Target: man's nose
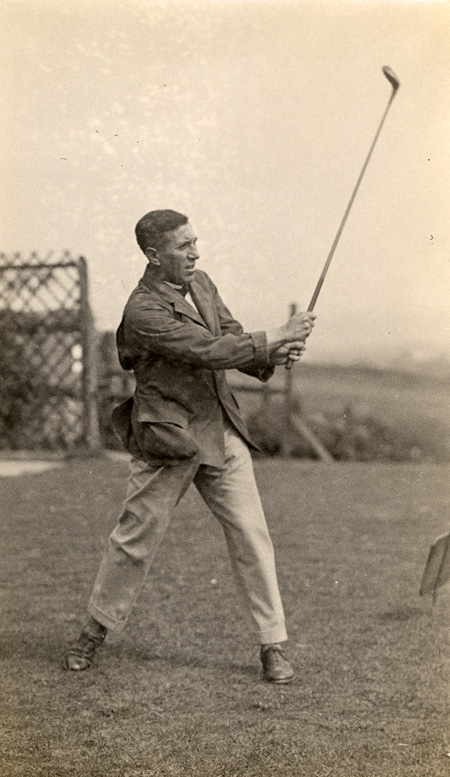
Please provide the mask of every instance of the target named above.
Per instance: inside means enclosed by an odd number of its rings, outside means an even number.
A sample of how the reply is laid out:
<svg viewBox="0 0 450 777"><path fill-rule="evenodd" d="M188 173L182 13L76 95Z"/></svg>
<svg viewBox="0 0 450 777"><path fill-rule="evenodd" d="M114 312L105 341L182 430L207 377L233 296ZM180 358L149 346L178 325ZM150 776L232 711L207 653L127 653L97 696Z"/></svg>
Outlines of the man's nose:
<svg viewBox="0 0 450 777"><path fill-rule="evenodd" d="M191 247L189 251L189 258L195 261L199 258L199 254L197 249L195 245Z"/></svg>

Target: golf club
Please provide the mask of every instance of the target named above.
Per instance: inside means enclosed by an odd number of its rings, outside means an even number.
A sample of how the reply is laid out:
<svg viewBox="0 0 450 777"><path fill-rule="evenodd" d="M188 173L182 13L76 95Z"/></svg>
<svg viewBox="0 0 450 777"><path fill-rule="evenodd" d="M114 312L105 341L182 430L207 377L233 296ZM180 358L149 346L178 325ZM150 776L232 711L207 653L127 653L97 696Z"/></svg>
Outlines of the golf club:
<svg viewBox="0 0 450 777"><path fill-rule="evenodd" d="M313 311L315 305L327 273L329 267L346 222L360 185L374 148L384 123L391 104L400 85L400 82L390 67L384 66L382 70L385 76L391 84L393 88L390 98L371 146L354 189L340 225L326 261L321 275L315 289L310 303L307 310L309 312ZM291 369L293 363L291 359L286 364L286 369Z"/></svg>

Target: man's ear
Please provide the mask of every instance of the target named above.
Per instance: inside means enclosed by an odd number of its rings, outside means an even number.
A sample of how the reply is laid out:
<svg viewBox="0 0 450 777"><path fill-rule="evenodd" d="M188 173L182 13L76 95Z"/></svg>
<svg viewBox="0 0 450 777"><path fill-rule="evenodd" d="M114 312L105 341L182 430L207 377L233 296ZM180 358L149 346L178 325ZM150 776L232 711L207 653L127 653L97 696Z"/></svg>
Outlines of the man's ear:
<svg viewBox="0 0 450 777"><path fill-rule="evenodd" d="M145 250L145 254L150 264L154 266L160 266L160 261L157 250L151 247L150 247Z"/></svg>

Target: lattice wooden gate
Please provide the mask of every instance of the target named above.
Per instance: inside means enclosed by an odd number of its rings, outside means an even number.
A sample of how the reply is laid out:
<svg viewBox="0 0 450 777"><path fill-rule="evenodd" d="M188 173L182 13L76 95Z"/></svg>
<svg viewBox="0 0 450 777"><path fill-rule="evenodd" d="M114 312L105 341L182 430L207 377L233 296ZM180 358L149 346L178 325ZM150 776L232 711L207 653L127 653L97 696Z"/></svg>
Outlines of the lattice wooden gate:
<svg viewBox="0 0 450 777"><path fill-rule="evenodd" d="M92 451L99 448L99 437L95 397L94 331L88 301L86 261L81 257L75 260L66 252L56 259L51 255L42 260L36 253L25 259L19 254L12 256L0 255L0 449L5 450L22 450L66 452Z"/></svg>

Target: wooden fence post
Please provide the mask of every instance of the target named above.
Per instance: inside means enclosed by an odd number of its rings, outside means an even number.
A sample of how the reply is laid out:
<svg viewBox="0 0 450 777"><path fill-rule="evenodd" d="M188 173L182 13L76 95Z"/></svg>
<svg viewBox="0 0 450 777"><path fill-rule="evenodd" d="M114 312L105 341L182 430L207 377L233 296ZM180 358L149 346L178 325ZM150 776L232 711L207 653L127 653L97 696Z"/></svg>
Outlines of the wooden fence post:
<svg viewBox="0 0 450 777"><path fill-rule="evenodd" d="M285 388L284 393L283 422L283 432L281 444L281 455L284 457L290 457L294 446L294 441L292 433L291 435L293 411L293 380L294 370L285 370ZM297 311L297 307L296 303L291 303L290 308L290 316L294 315Z"/></svg>
<svg viewBox="0 0 450 777"><path fill-rule="evenodd" d="M272 391L270 386L268 382L262 384L262 409L264 413L268 413L270 408Z"/></svg>
<svg viewBox="0 0 450 777"><path fill-rule="evenodd" d="M333 457L301 417L298 411L298 406L294 399L294 386L293 382L294 370L286 370L285 381L284 414L283 435L281 445L281 453L283 457L290 457L295 446L295 438L296 434L300 434L309 444L314 452L320 460L330 462L335 461ZM290 316L294 315L297 311L297 305L293 302L290 307Z"/></svg>
<svg viewBox="0 0 450 777"><path fill-rule="evenodd" d="M84 411L84 436L87 450L92 453L101 451L101 443L97 404L96 350L95 345L96 338L94 325L88 297L88 280L87 263L85 257L79 257L80 299L81 327L83 358L82 388Z"/></svg>

